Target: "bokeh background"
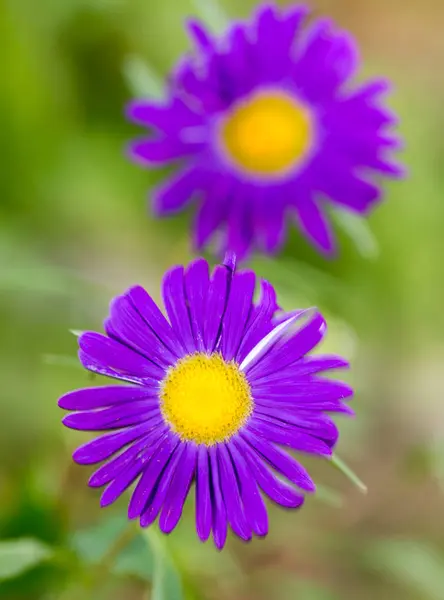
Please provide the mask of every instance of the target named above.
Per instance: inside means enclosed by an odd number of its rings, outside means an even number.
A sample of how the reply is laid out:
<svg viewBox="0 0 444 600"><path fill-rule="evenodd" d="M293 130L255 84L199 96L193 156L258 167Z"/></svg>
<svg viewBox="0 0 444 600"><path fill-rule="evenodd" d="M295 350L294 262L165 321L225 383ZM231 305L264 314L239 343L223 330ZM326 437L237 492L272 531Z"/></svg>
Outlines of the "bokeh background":
<svg viewBox="0 0 444 600"><path fill-rule="evenodd" d="M294 232L278 260L254 259L255 269L275 284L285 307L318 305L330 322L327 349L348 356L354 367L347 377L356 388L356 419L341 422L340 455L366 483L370 491L364 496L342 473L319 461L308 462L321 489L300 512L292 513L270 506L271 531L268 538L246 545L232 538L223 553L199 543L193 530L193 508L190 502L178 530L164 539L153 530L125 545L115 541L125 525L125 499L105 511L98 508L98 492L86 487L90 469L73 465L69 454L88 436L61 428L57 399L63 392L89 384L89 377L76 363L76 340L68 329L100 329L111 296L138 281L158 299L163 269L190 258L186 226L191 215L155 223L147 209L149 190L161 177L127 163L122 149L137 130L122 117L124 104L135 94L156 93L156 84L189 46L183 30L183 18L200 12L210 22L218 18L209 0L6 0L0 1L0 492L0 597L9 600L29 599L224 600L442 600L444 596L444 371L444 266L444 71L443 0L321 0L311 3L317 14L329 14L358 37L364 61L363 75L383 74L394 80L393 108L399 112L406 148L403 158L410 171L407 181L387 186L387 197L365 224L343 215L335 216L341 251L336 261L326 263ZM220 0L228 16L247 16L254 4L251 0Z"/></svg>

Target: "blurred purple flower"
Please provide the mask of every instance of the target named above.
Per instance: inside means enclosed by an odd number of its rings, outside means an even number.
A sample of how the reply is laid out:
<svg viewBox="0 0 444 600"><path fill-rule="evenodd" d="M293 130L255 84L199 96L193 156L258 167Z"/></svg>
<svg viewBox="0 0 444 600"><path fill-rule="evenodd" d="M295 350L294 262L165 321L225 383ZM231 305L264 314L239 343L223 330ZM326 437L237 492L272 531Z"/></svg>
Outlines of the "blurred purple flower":
<svg viewBox="0 0 444 600"><path fill-rule="evenodd" d="M130 156L143 165L177 164L177 171L154 192L154 212L161 216L181 210L192 201L198 206L194 228L194 243L197 249L205 247L215 232L219 230L218 251L233 250L241 258L256 248L268 253L275 253L286 240L286 216L294 219L308 239L325 255L334 253L334 238L324 213L326 202L365 216L381 196L381 191L374 176L398 177L403 171L387 155L400 146L399 137L387 134L386 127L396 122L394 115L380 104L380 96L388 91L389 85L386 80L374 80L354 88L349 84L359 67L357 47L349 34L338 31L328 19L316 20L303 30L302 23L308 11L301 6L282 12L272 5L261 8L250 23L234 23L221 40L211 36L200 22L189 22L188 28L197 50L196 56L184 58L172 75L167 99L162 104L143 99L132 102L127 111L129 119L150 129L149 136L130 144Z"/></svg>
<svg viewBox="0 0 444 600"><path fill-rule="evenodd" d="M285 508L299 508L305 500L302 491L312 492L316 487L302 465L279 446L314 455L330 456L339 434L329 412L353 414L344 400L352 395L352 389L344 383L320 376L320 372L349 366L338 356L307 356L323 338L327 324L317 311L299 311L283 315L277 304L275 291L267 281L261 281L261 298L253 301L257 278L252 271L236 272L233 258L216 267L211 275L206 260L198 259L185 268L174 267L164 276L163 293L168 321L143 287L133 287L112 302L104 334L86 332L79 337L79 359L89 371L127 382L123 385L85 388L71 392L59 399L59 406L73 412L62 419L67 428L108 432L75 450L73 459L80 464L103 463L89 479L92 487L106 486L101 498L102 507L111 504L132 484L137 481L129 503L128 518L139 518L142 528L151 525L158 516L160 529L167 534L176 527L191 487L195 482L197 534L204 541L213 533L215 545L221 549L226 541L228 524L236 535L247 541L254 535L263 536L269 531L264 495Z"/></svg>

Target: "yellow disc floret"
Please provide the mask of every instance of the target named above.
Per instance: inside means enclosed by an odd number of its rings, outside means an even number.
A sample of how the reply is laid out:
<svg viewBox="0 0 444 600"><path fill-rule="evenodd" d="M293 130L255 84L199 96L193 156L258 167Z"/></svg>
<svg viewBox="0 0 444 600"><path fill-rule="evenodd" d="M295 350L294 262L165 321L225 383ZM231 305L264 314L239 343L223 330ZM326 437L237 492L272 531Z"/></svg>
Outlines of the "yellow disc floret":
<svg viewBox="0 0 444 600"><path fill-rule="evenodd" d="M222 144L231 160L243 170L255 175L270 176L283 174L299 163L311 145L313 134L311 117L307 109L294 98L282 92L261 92L237 104L222 123L220 132Z"/></svg>
<svg viewBox="0 0 444 600"><path fill-rule="evenodd" d="M226 362L220 354L207 355L203 353L195 353L180 360L169 370L161 385L160 406L163 417L170 427L183 441L192 441L198 444L212 445L227 440L245 424L252 411L253 405L250 387L245 376L234 362Z"/></svg>

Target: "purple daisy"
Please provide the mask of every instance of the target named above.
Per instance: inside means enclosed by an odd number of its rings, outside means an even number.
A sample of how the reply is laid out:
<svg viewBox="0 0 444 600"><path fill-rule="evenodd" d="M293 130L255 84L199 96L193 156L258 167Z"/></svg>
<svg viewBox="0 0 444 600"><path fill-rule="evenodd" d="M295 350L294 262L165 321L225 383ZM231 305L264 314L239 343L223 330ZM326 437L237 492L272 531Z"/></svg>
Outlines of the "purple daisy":
<svg viewBox="0 0 444 600"><path fill-rule="evenodd" d="M285 508L299 508L304 500L303 492L313 492L316 486L301 464L281 447L329 458L339 433L328 412L353 414L344 400L353 394L347 384L320 376L320 372L349 366L338 356L307 356L323 338L327 324L315 309L284 314L277 305L275 291L268 281L260 281L261 297L255 302L256 275L250 271L236 272L233 257L210 273L207 261L198 258L187 267L177 266L167 272L162 285L167 319L143 287L133 287L113 301L105 325L106 335L87 331L79 337L79 359L87 370L127 383L76 390L61 397L59 407L73 411L62 420L67 427L88 431L109 431L77 449L72 456L78 464L104 463L91 475L89 486L106 486L101 497L101 506L112 504L131 484L136 483L129 502L128 518L139 518L142 528L152 524L158 516L160 529L167 534L176 527L191 486L195 483L196 526L199 539L206 540L212 531L217 548L224 547L228 526L243 540L268 534L268 523L264 495Z"/></svg>
<svg viewBox="0 0 444 600"><path fill-rule="evenodd" d="M336 29L330 20L318 19L303 30L303 21L308 11L301 6L282 12L272 5L261 8L250 23L234 23L221 39L214 38L199 22L189 21L188 30L196 46L196 56L184 58L173 73L165 101L158 103L144 99L135 101L128 107L129 119L150 128L149 136L133 142L130 147L130 156L143 165L177 164L177 171L154 191L154 212L161 216L181 210L192 201L196 204L197 212L194 227L194 245L201 250L218 230L218 252L230 250L242 258L254 248L273 254L280 248L286 237L286 215L290 216L318 249L328 255L334 253L334 238L323 211L328 203L362 215L366 215L380 197L381 191L375 180L376 176L398 177L403 170L388 157L389 152L401 146L399 138L386 132L397 119L380 102L380 96L389 90L387 80L375 80L353 87L351 81L359 66L358 52L352 36Z"/></svg>

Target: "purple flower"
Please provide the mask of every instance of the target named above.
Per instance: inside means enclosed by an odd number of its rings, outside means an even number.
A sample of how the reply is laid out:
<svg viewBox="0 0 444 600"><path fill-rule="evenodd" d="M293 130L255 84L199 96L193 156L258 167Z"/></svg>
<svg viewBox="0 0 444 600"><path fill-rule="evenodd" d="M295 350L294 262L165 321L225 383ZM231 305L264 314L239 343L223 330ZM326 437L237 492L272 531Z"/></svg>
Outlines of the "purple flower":
<svg viewBox="0 0 444 600"><path fill-rule="evenodd" d="M351 36L336 29L330 20L318 19L304 29L302 25L308 10L301 6L282 12L272 5L261 8L250 23L234 23L220 40L209 34L201 23L192 20L187 26L196 47L196 56L184 58L172 74L166 100L158 103L144 99L135 101L128 107L128 118L149 128L149 136L131 143L130 156L143 165L160 166L173 162L178 169L154 193L154 212L161 216L184 209L191 202L195 203L194 245L201 250L217 231L218 252L234 251L241 259L255 247L267 253L275 253L285 241L287 216L297 223L305 235L319 250L328 255L334 253L334 237L324 214L328 203L365 216L380 198L381 191L375 180L377 176L398 177L403 170L389 158L390 152L400 146L400 139L386 131L397 120L379 99L390 87L386 80L375 80L355 86L351 82L359 67L357 47Z"/></svg>
<svg viewBox="0 0 444 600"><path fill-rule="evenodd" d="M158 516L160 529L167 534L176 527L191 486L195 484L197 534L204 541L212 534L217 548L225 546L228 525L243 541L268 534L268 523L264 495L285 508L299 508L304 500L303 492L314 492L315 486L307 471L281 447L329 458L339 434L329 412L353 414L344 400L352 395L352 389L344 383L320 376L320 372L348 366L341 357L323 355L307 356L321 340L327 327L322 316L314 310L283 314L277 304L274 288L266 281L260 281L261 297L255 302L256 275L250 271L236 272L233 258L216 267L211 275L207 261L198 258L186 268L174 267L164 276L163 293L167 319L143 287L133 287L113 301L105 325L106 335L88 331L79 337L79 358L86 369L127 383L82 389L68 393L59 400L59 406L74 412L64 417L63 424L73 429L108 432L78 448L72 457L79 464L103 463L88 480L91 487L106 486L101 497L102 507L111 504L132 484L137 481L129 503L128 518L139 518L142 528L151 524Z"/></svg>

